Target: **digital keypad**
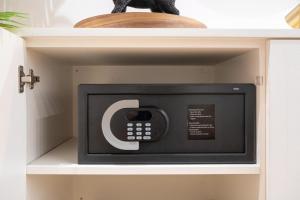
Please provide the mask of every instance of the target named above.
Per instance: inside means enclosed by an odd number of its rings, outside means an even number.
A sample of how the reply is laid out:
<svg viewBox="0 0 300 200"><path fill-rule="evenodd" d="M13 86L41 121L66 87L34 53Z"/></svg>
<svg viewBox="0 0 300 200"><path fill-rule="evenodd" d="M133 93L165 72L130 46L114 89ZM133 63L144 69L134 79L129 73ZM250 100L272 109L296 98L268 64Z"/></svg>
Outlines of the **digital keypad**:
<svg viewBox="0 0 300 200"><path fill-rule="evenodd" d="M138 123L127 123L127 140L132 141L145 141L150 140L152 139L151 132L151 123L147 122L147 123L136 122Z"/></svg>

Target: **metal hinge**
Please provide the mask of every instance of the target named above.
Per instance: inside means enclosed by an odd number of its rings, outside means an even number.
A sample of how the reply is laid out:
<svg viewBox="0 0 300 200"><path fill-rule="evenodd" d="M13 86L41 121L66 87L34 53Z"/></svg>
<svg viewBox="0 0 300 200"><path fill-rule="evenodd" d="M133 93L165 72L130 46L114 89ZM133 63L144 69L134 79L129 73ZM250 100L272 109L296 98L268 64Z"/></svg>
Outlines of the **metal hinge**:
<svg viewBox="0 0 300 200"><path fill-rule="evenodd" d="M19 93L23 93L24 92L24 88L27 83L30 89L32 89L34 88L34 84L38 82L40 82L40 77L34 75L34 71L31 69L29 69L29 73L27 76L24 72L24 68L23 66L19 66L18 72L19 82Z"/></svg>

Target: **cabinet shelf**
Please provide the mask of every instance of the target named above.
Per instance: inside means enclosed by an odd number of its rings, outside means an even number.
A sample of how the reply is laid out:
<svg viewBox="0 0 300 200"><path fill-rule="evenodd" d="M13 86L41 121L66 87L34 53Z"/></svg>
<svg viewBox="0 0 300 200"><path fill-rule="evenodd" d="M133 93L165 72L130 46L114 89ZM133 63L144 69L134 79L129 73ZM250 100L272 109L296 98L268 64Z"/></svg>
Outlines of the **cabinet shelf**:
<svg viewBox="0 0 300 200"><path fill-rule="evenodd" d="M160 165L79 165L77 161L77 139L71 139L34 161L27 165L27 174L30 175L178 175L211 174L259 174L260 170L259 164L182 164Z"/></svg>
<svg viewBox="0 0 300 200"><path fill-rule="evenodd" d="M213 38L263 38L261 39L272 38L280 39L289 38L300 38L299 30L293 29L209 29L187 28L150 28L97 28L75 28L25 28L16 33L21 37L22 37L31 42L34 41L42 40L46 41L50 38L68 38L72 40L84 37L88 37L90 39L96 37L178 37L190 37Z"/></svg>

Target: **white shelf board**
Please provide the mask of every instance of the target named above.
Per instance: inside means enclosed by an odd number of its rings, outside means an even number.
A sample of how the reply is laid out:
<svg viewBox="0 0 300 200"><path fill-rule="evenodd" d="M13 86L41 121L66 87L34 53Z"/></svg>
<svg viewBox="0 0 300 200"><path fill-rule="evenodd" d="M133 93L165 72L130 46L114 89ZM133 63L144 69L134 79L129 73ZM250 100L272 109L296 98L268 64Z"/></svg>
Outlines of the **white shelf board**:
<svg viewBox="0 0 300 200"><path fill-rule="evenodd" d="M135 47L150 47L150 46L162 48L166 46L171 47L179 47L183 48L188 47L197 47L198 43L194 41L203 39L208 40L225 39L229 40L246 39L296 39L300 39L300 30L292 29L212 29L178 28L155 28L151 29L135 28L83 28L79 29L75 28L28 28L20 31L17 34L25 39L27 47L35 48L52 47L108 47L113 48L126 47L130 48Z"/></svg>
<svg viewBox="0 0 300 200"><path fill-rule="evenodd" d="M77 139L71 139L48 153L27 165L27 174L30 175L184 175L207 174L260 174L260 166L257 164L192 164L148 165L119 165L115 164L105 165L81 165L77 164Z"/></svg>
<svg viewBox="0 0 300 200"><path fill-rule="evenodd" d="M23 38L48 37L199 37L208 38L206 37L223 38L225 37L230 38L242 38L246 37L251 38L300 38L300 29L209 29L187 28L26 28L16 33Z"/></svg>

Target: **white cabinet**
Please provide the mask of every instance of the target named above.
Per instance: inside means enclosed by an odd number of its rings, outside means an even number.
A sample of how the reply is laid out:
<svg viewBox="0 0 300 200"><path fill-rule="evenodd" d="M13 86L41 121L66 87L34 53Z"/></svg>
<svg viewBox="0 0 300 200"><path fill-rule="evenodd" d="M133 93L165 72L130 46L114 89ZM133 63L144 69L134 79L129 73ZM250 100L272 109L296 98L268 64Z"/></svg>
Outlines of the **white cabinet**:
<svg viewBox="0 0 300 200"><path fill-rule="evenodd" d="M21 200L25 200L26 188L26 136L27 132L26 117L26 96L19 93L18 88L18 66L24 64L24 40L6 31L0 30L0 199Z"/></svg>
<svg viewBox="0 0 300 200"><path fill-rule="evenodd" d="M300 194L300 123L300 40L270 40L269 62L268 101L269 113L267 157L267 200L280 200L284 199L291 200L300 200Z"/></svg>
<svg viewBox="0 0 300 200"><path fill-rule="evenodd" d="M116 199L131 200L142 199L233 200L266 200L266 191L268 200L299 200L300 162L298 158L300 153L298 120L300 112L300 84L296 84L300 81L300 41L292 40L273 40L267 45L268 38L285 37L300 38L297 32L238 31L181 29L177 30L125 29L120 30L114 29L73 29L61 30L32 29L25 31L20 38L1 29L0 75L0 199L21 200L87 200ZM121 83L249 83L257 85L257 164L236 165L232 164L222 165L215 164L191 165L77 165L77 86L82 83L108 84ZM24 65L26 73L30 67L41 78L32 91L27 88L21 95L18 91L18 78L17 74L19 65ZM149 188L156 191L146 196ZM135 193L128 193L134 185ZM266 51L269 46L269 57L266 57ZM264 185L267 177L267 191ZM265 64L269 62L269 70ZM268 97L266 101L266 85Z"/></svg>

